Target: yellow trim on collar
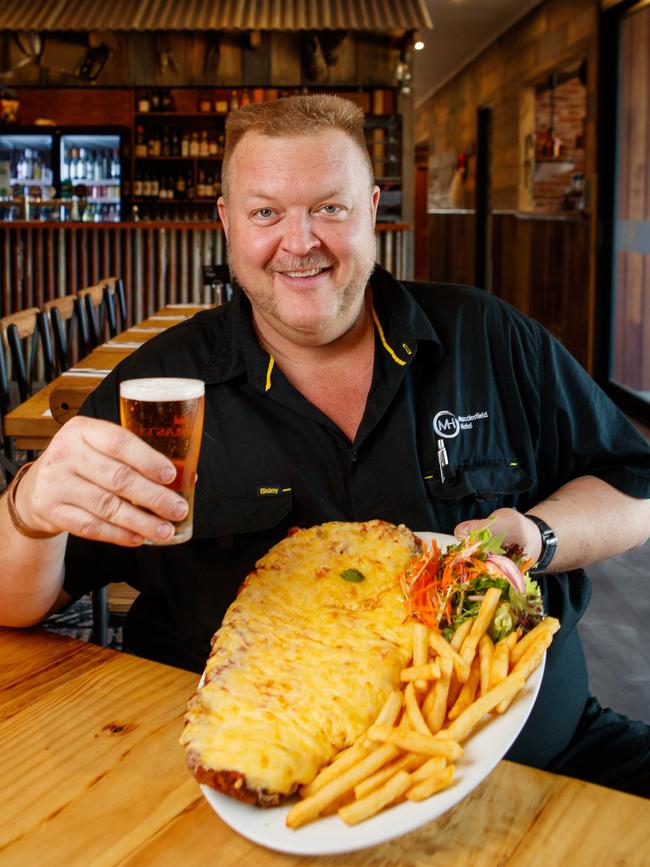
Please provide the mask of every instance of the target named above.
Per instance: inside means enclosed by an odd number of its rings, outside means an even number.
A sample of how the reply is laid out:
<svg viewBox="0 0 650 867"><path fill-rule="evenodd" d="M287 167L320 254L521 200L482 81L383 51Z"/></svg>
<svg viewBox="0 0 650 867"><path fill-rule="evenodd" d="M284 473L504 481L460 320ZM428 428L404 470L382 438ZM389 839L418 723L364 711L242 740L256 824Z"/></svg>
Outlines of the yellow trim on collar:
<svg viewBox="0 0 650 867"><path fill-rule="evenodd" d="M271 375L275 362L273 355L269 355L269 361L267 369L265 387L265 393L271 389Z"/></svg>
<svg viewBox="0 0 650 867"><path fill-rule="evenodd" d="M371 306L373 320L374 320L381 342L383 346L394 361L401 366L405 366L407 362L399 358L387 342L380 322L374 307L374 305Z"/></svg>

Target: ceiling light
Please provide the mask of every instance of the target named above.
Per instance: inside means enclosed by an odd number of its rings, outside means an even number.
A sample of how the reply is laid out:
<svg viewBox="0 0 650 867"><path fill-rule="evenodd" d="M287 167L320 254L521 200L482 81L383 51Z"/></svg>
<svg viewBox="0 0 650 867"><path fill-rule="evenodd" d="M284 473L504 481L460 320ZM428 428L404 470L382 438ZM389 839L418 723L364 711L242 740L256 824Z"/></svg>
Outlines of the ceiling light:
<svg viewBox="0 0 650 867"><path fill-rule="evenodd" d="M414 49L418 51L424 49L425 45L423 41L419 39L414 43Z"/></svg>

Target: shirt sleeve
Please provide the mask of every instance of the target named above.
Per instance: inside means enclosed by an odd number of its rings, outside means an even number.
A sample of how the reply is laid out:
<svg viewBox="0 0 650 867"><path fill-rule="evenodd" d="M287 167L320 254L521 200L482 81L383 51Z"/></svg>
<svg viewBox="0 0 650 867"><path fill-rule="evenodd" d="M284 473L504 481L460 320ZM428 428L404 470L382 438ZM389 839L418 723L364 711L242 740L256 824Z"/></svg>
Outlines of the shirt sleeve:
<svg viewBox="0 0 650 867"><path fill-rule="evenodd" d="M555 488L579 476L594 475L626 494L640 498L650 498L650 444L564 347L544 329L538 326L540 345L540 409L542 416L540 427L540 463L556 481Z"/></svg>

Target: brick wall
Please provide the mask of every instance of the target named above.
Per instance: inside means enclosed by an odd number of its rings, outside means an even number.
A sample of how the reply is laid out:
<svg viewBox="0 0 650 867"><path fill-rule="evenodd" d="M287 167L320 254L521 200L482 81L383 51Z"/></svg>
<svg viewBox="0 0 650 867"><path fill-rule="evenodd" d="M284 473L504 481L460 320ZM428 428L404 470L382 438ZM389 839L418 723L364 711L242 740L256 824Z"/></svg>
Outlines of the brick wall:
<svg viewBox="0 0 650 867"><path fill-rule="evenodd" d="M473 207L475 181L476 112L479 106L492 107L493 126L492 205L495 209L522 210L526 201L531 201L533 177L526 169L523 142L527 132L533 141L535 129L534 112L526 115L522 96L526 90L538 88L546 82L551 73L574 67L582 60L587 61L587 85L585 91L587 110L584 168L588 178L595 174L595 116L597 73L597 42L599 7L597 0L546 0L528 14L458 73L453 79L416 109L415 141L428 143L430 157L457 154L462 151L470 155L465 190L466 207ZM522 188L529 184L528 196L522 195Z"/></svg>
<svg viewBox="0 0 650 867"><path fill-rule="evenodd" d="M533 210L548 213L556 213L563 210L565 191L570 185L573 174L585 172L584 128L587 106L587 89L577 76L556 86L553 91L548 87L537 93L535 103L535 133L538 144L545 140L548 129L552 122L554 134L561 140L560 162L543 163L537 156L535 176L533 183Z"/></svg>

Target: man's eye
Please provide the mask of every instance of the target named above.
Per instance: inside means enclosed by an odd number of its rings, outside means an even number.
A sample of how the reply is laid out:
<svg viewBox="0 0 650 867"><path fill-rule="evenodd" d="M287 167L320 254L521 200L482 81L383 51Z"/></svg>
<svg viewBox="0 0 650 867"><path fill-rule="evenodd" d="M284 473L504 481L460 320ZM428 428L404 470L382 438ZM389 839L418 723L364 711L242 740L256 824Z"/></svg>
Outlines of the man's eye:
<svg viewBox="0 0 650 867"><path fill-rule="evenodd" d="M333 204L328 204L321 207L320 210L322 212L329 215L334 215L338 214L342 211L341 207Z"/></svg>
<svg viewBox="0 0 650 867"><path fill-rule="evenodd" d="M260 217L263 219L267 219L273 216L273 211L268 208L261 208L254 212L254 217Z"/></svg>

